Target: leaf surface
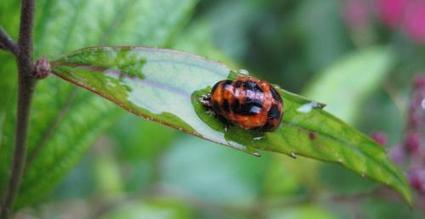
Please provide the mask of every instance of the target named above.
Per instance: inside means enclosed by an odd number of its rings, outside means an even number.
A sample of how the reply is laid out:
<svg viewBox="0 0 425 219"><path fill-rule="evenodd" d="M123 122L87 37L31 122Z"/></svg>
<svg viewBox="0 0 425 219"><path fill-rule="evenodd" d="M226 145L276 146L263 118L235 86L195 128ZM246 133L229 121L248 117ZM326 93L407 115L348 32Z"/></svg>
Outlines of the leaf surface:
<svg viewBox="0 0 425 219"><path fill-rule="evenodd" d="M34 27L34 59L42 56L53 57L84 46L104 44L142 44L152 46L168 46L190 16L197 0L183 0L177 2L173 0L89 0L38 0L36 6L36 17ZM117 119L122 112L114 105L86 91L79 89L53 76L39 82L36 89L31 111L30 126L28 136L28 166L25 173L17 203L17 208L33 203L41 198L55 186L60 180L80 159L89 146L94 142L99 135ZM0 132L0 196L10 174L10 167L14 133L15 118L16 90L15 62L11 61L0 68L0 73L7 73L8 80L0 83L0 88L8 94L6 98L0 100ZM5 0L5 4L0 4L0 8L5 9L0 18L5 20L7 30L17 29L19 16L19 1ZM12 36L18 31L10 31Z"/></svg>
<svg viewBox="0 0 425 219"><path fill-rule="evenodd" d="M332 115L321 109L322 105L282 89L276 86L284 101L284 118L278 129L272 132L247 131L232 125L228 129L200 103L199 98L208 93L213 85L218 81L225 79L234 79L238 74L222 64L189 54L165 49L157 49L141 47L93 47L79 50L61 58L53 63L53 70L58 76L79 86L83 87L104 97L133 113L149 120L153 120L196 136L259 156L258 150L272 151L289 155L292 157L303 156L319 160L338 163L364 177L368 177L391 187L400 192L407 202L411 203L411 194L405 178L395 165L390 162L384 150L372 140Z"/></svg>

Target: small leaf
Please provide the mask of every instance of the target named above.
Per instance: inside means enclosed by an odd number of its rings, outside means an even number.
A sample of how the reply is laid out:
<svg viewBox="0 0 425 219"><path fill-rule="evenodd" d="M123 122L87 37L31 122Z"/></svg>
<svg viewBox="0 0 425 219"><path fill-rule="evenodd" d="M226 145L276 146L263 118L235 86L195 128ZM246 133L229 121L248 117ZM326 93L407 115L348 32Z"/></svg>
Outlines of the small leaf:
<svg viewBox="0 0 425 219"><path fill-rule="evenodd" d="M282 123L278 129L273 132L264 133L244 130L233 125L226 131L222 123L208 112L199 101L200 97L210 91L211 87L219 80L236 78L237 74L224 65L189 54L170 50L138 47L93 47L80 50L61 58L53 63L53 72L64 79L94 92L108 99L131 112L147 119L156 121L196 136L254 154L258 154L257 149L282 153L295 157L303 156L325 161L338 163L356 172L362 176L370 178L390 186L402 194L406 201L411 203L411 194L405 178L401 172L389 161L384 150L368 137L362 134L335 117L321 109L321 105L277 87L284 101L284 109L285 113ZM138 71L136 75L123 71L128 68L128 63L142 63L138 69L132 68L132 71Z"/></svg>
<svg viewBox="0 0 425 219"><path fill-rule="evenodd" d="M393 58L393 52L387 48L378 47L365 50L361 50L342 58L316 78L306 91L306 96L328 103L327 109L339 117L350 123L354 121L361 104L367 95L372 89L377 87L384 77L389 71ZM336 91L343 91L341 92L334 92Z"/></svg>

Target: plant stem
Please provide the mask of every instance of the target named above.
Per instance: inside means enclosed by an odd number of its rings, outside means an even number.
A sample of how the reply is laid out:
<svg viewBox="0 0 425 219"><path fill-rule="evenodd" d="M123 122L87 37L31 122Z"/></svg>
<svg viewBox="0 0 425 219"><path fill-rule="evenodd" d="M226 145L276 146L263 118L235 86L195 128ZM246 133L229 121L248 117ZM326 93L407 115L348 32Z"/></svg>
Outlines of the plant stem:
<svg viewBox="0 0 425 219"><path fill-rule="evenodd" d="M11 52L16 56L18 56L18 47L17 45L9 36L4 30L4 29L0 27L0 49L7 50Z"/></svg>
<svg viewBox="0 0 425 219"><path fill-rule="evenodd" d="M5 219L9 218L17 196L25 164L27 151L26 144L28 125L31 103L36 80L31 75L33 70L32 57L32 30L34 14L34 8L35 0L21 0L21 7L20 30L19 34L17 59L18 75L18 94L17 117L17 121L15 133L15 142L14 155L12 163L12 167L11 176L8 187L6 188L2 203L2 207L0 211L0 219Z"/></svg>

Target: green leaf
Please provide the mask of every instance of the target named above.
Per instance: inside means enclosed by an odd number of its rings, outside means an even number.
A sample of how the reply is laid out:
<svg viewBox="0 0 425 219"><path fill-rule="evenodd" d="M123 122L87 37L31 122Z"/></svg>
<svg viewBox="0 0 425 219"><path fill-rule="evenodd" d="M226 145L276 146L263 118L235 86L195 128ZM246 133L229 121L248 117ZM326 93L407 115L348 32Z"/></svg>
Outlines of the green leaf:
<svg viewBox="0 0 425 219"><path fill-rule="evenodd" d="M213 39L213 35L212 24L207 21L208 20L197 18L196 22L192 22L190 26L184 29L184 30L179 36L176 40L175 45L173 48L182 51L199 54L210 59L219 60L227 65L233 66L237 65L233 61L220 50L216 46Z"/></svg>
<svg viewBox="0 0 425 219"><path fill-rule="evenodd" d="M141 44L153 46L166 46L170 44L177 33L187 21L197 0L183 0L177 2L173 0L146 0L142 1L128 0L41 0L37 2L37 10L34 28L34 40L35 58L42 56L53 57L70 50L90 45L109 44ZM79 90L57 78L51 77L39 82L36 89L33 103L28 140L29 166L26 170L17 202L17 208L33 203L51 190L59 181L80 159L86 150L106 128L110 126L118 117L122 111L112 104L83 90ZM0 109L0 129L3 133L0 139L0 196L9 177L15 120L15 106L16 102L15 93L16 76L12 76L6 87L0 81L0 88L12 97L8 101L7 110L3 111L1 104ZM7 13L1 13L0 19L16 24L19 17L19 2L12 0L7 0L0 2L0 8L4 8ZM10 69L14 70L15 63L11 62L13 67L1 68L1 73ZM11 26L5 29L17 29L18 25ZM9 16L9 11L14 11L14 16ZM7 75L13 75L17 71L12 71Z"/></svg>
<svg viewBox="0 0 425 219"><path fill-rule="evenodd" d="M377 87L384 77L389 71L394 58L392 51L388 48L376 47L358 51L344 57L336 62L336 63L319 75L307 89L305 93L307 96L327 103L327 110L348 122L351 123L355 120L355 116L358 114L357 110L360 109L360 105L371 90Z"/></svg>
<svg viewBox="0 0 425 219"><path fill-rule="evenodd" d="M135 199L123 202L118 206L100 217L102 219L119 219L124 218L131 219L144 218L167 219L179 219L196 218L193 211L190 207L190 203L185 203L185 200L176 199L176 198L171 199L159 198L154 199L146 200Z"/></svg>
<svg viewBox="0 0 425 219"><path fill-rule="evenodd" d="M410 190L405 178L398 168L389 161L384 150L371 139L320 108L321 105L277 87L284 101L284 108L285 114L281 125L273 132L264 133L244 130L235 126L226 129L223 123L209 113L198 100L201 96L208 93L213 85L219 80L236 78L237 74L224 65L189 54L170 50L139 47L93 47L76 51L53 62L53 70L59 77L92 91L108 99L129 111L150 120L156 121L196 136L254 154L258 154L257 149L282 153L295 157L299 155L325 161L338 163L364 177L368 177L391 187L400 192L407 202L411 203L412 199Z"/></svg>
<svg viewBox="0 0 425 219"><path fill-rule="evenodd" d="M321 69L331 64L336 59L349 49L350 41L349 36L346 32L346 26L343 19L341 19L341 2L338 0L329 0L324 2L312 0L301 1L296 9L295 16L295 25L297 30L302 37L305 51L304 50L306 61L302 63L308 66L310 70Z"/></svg>
<svg viewBox="0 0 425 219"><path fill-rule="evenodd" d="M401 218L418 219L423 218L423 213L419 207L413 208L409 208L408 206L400 204L400 202L396 200L388 200L374 196L370 196L368 199L364 200L359 207L359 211L363 213L362 214L364 218L374 219L391 218Z"/></svg>
<svg viewBox="0 0 425 219"><path fill-rule="evenodd" d="M206 203L230 206L248 206L256 204L256 198L260 196L262 191L262 184L269 159L263 159L259 160L255 157L240 153L229 153L228 148L220 147L214 147L214 143L202 141L203 140L187 136L176 141L171 148L167 152L163 154L161 161L161 183L167 187L176 188L184 194L189 194L196 199Z"/></svg>
<svg viewBox="0 0 425 219"><path fill-rule="evenodd" d="M337 217L329 210L325 209L321 206L311 205L301 205L303 206L298 206L290 208L280 208L270 209L267 213L267 218L270 219L276 219L280 218L291 219L308 219L312 218L319 219L333 219Z"/></svg>
<svg viewBox="0 0 425 219"><path fill-rule="evenodd" d="M115 148L115 152L120 159L120 162L130 162L137 163L145 159L147 160L154 159L164 151L167 149L171 142L176 139L178 132L175 130L167 128L156 123L136 119L134 115L129 114L121 118L108 132L108 136L118 144Z"/></svg>

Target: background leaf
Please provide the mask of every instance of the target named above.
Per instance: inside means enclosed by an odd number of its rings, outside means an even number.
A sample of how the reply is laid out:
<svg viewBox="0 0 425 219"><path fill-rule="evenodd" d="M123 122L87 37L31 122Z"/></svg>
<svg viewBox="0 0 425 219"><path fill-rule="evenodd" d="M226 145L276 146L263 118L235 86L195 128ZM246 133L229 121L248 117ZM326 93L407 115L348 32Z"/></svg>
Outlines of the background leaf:
<svg viewBox="0 0 425 219"><path fill-rule="evenodd" d="M336 218L336 217L332 215L329 211L322 209L318 206L310 205L306 205L291 209L273 209L268 213L268 217L266 218L272 219L276 219L281 218L284 214L285 218L292 219L308 219L312 218L323 219L329 219Z"/></svg>
<svg viewBox="0 0 425 219"><path fill-rule="evenodd" d="M118 219L122 218L135 219L140 218L141 215L145 218L172 219L177 219L194 218L193 214L190 208L184 204L183 205L181 200L165 200L159 198L151 200L146 201L138 200L131 200L126 202L120 207L99 218L106 219Z"/></svg>
<svg viewBox="0 0 425 219"><path fill-rule="evenodd" d="M390 69L394 60L394 56L391 50L388 48L377 47L358 51L345 56L337 61L336 64L332 65L317 76L310 86L306 90L304 95L327 103L327 110L350 123L353 122L366 97L383 79Z"/></svg>
<svg viewBox="0 0 425 219"><path fill-rule="evenodd" d="M69 81L92 91L112 101L126 109L149 120L153 120L208 140L230 146L240 150L255 154L255 148L284 153L294 157L299 155L321 160L338 163L360 174L390 186L399 192L410 203L412 197L405 178L401 173L387 158L384 150L373 141L323 110L312 107L314 103L292 93L279 89L285 103L285 114L282 124L277 131L266 133L261 133L248 131L232 126L228 131L224 131L223 124L207 112L199 102L201 95L206 94L217 81L237 76L224 65L206 60L189 54L166 50L137 47L94 47L80 50L61 58L54 63L54 72L61 77Z"/></svg>
<svg viewBox="0 0 425 219"><path fill-rule="evenodd" d="M197 0L185 0L176 2L172 0L146 0L142 1L128 0L96 0L92 1L78 0L39 0L37 4L35 28L35 57L45 56L52 57L83 46L103 44L141 44L153 46L166 46L172 42L175 34L188 19ZM34 156L30 166L26 171L17 203L17 208L33 203L38 200L56 184L76 163L96 138L120 116L121 112L117 107L85 91L78 89L51 76L38 84L33 104L29 136L29 159ZM12 94L10 109L3 113L4 123L1 145L0 174L0 192L4 186L9 174L11 148L13 141L13 133L15 121L14 108L15 99L14 95L15 91L13 86L6 91ZM11 13L18 16L19 4L10 0L8 4L1 5L10 9ZM10 85L16 84L16 79L12 75ZM1 72L10 70L2 67ZM85 106L91 109L84 110Z"/></svg>
<svg viewBox="0 0 425 219"><path fill-rule="evenodd" d="M223 206L234 207L239 207L248 206L255 204L256 198L261 193L261 184L265 177L266 168L269 164L269 159L260 159L240 153L234 153L226 148L215 147L215 144L208 142L206 145L202 140L186 136L176 141L172 148L164 154L161 165L162 181L161 183L164 187L179 191L194 199Z"/></svg>

